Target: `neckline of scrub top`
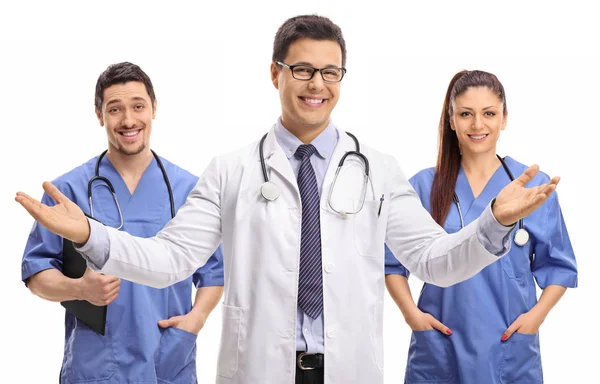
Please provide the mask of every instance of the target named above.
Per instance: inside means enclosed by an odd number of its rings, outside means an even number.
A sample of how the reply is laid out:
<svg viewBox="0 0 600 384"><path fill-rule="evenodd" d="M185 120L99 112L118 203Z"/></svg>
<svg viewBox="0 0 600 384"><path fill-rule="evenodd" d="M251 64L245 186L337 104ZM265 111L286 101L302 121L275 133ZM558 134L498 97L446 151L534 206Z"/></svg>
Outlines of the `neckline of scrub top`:
<svg viewBox="0 0 600 384"><path fill-rule="evenodd" d="M130 192L123 178L107 156L104 156L100 165L99 175L107 178L113 184L125 222L127 217L131 218L131 216L126 214L130 205L142 192L139 191L156 189L162 187L167 191L165 182L154 156L144 171L133 193ZM168 202L168 193L165 193L167 200Z"/></svg>
<svg viewBox="0 0 600 384"><path fill-rule="evenodd" d="M510 179L501 164L500 164L487 182L480 194L475 198L470 184L462 166L460 167L455 190L460 202L462 211L464 216L465 225L478 217L485 207L497 194L501 188L497 190L493 187L503 183L505 183L500 185L504 186L510 183ZM469 217L474 215L476 216L472 219ZM502 180L503 176L506 180Z"/></svg>

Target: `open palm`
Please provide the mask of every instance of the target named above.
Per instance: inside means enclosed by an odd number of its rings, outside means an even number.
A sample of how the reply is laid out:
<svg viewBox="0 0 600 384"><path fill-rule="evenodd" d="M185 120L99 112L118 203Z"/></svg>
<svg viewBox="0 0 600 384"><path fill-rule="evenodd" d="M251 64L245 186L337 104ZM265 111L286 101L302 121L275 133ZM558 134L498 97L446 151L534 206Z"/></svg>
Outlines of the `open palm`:
<svg viewBox="0 0 600 384"><path fill-rule="evenodd" d="M84 244L88 240L90 231L86 216L80 208L65 196L50 182L43 182L43 188L46 193L56 201L56 205L51 207L46 205L26 194L22 192L18 192L15 198L30 214L33 218L43 226L52 232L75 243Z"/></svg>
<svg viewBox="0 0 600 384"><path fill-rule="evenodd" d="M494 203L493 210L494 215L499 222L504 225L511 225L517 222L518 220L527 216L543 204L555 189L560 179L559 177L554 177L547 183L537 186L528 188L524 186L535 177L539 170L538 165L533 165L517 178L501 190Z"/></svg>

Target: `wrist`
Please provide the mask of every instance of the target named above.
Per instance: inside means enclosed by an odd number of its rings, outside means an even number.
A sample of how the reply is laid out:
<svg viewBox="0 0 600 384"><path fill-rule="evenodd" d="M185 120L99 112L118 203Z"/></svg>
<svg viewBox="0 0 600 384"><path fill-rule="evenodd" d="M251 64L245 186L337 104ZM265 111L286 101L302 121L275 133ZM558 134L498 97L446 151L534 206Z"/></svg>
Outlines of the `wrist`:
<svg viewBox="0 0 600 384"><path fill-rule="evenodd" d="M192 317L194 320L202 322L201 323L205 322L208 316L208 313L200 308L196 307L192 307L192 308L188 314L191 318Z"/></svg>
<svg viewBox="0 0 600 384"><path fill-rule="evenodd" d="M537 319L540 324L544 321L549 311L545 308L539 305L536 305L528 312Z"/></svg>
<svg viewBox="0 0 600 384"><path fill-rule="evenodd" d="M413 305L413 306L402 311L404 318L405 322L410 325L412 322L412 320L420 315L421 311L416 305Z"/></svg>
<svg viewBox="0 0 600 384"><path fill-rule="evenodd" d="M69 279L70 287L69 286L69 291L75 300L85 300L83 290L83 283L82 278L79 278L75 279Z"/></svg>
<svg viewBox="0 0 600 384"><path fill-rule="evenodd" d="M91 229L90 224L88 219L86 217L85 222L85 228L86 228L77 239L73 239L73 242L78 245L77 246L81 247L87 243L90 237L91 233Z"/></svg>
<svg viewBox="0 0 600 384"><path fill-rule="evenodd" d="M499 213L498 211L499 210L495 208L496 198L494 198L491 202L491 208L492 214L498 223L506 227L513 227L516 223L504 216L501 212L501 209ZM509 223L511 224L506 224Z"/></svg>

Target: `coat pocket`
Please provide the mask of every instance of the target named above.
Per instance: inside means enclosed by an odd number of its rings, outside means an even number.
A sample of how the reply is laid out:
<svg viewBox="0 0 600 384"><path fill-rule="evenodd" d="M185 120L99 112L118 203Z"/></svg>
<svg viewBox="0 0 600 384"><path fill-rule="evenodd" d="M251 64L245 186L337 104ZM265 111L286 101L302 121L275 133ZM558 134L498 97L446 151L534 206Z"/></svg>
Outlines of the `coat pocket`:
<svg viewBox="0 0 600 384"><path fill-rule="evenodd" d="M192 383L196 381L196 369L195 360L197 335L175 327L170 327L162 331L159 347L156 359L156 374L160 382L183 384Z"/></svg>
<svg viewBox="0 0 600 384"><path fill-rule="evenodd" d="M383 237L379 236L378 230L380 223L378 210L381 203L378 199L377 201L365 201L360 211L354 216L354 241L357 252L362 256L378 258L382 258L384 254L384 242ZM359 202L354 204L358 206Z"/></svg>
<svg viewBox="0 0 600 384"><path fill-rule="evenodd" d="M454 374L451 344L449 337L434 329L425 331L413 331L408 356L408 362L406 372L407 383L443 383L450 382L454 379Z"/></svg>
<svg viewBox="0 0 600 384"><path fill-rule="evenodd" d="M501 372L502 384L524 383L534 384L543 382L539 341L539 334L523 334L515 332L505 343L504 348L504 354Z"/></svg>
<svg viewBox="0 0 600 384"><path fill-rule="evenodd" d="M222 327L222 332L219 350L217 369L217 374L224 377L231 378L234 376L238 368L238 360L239 342L241 322L242 313L242 309L238 307L228 306L223 304Z"/></svg>

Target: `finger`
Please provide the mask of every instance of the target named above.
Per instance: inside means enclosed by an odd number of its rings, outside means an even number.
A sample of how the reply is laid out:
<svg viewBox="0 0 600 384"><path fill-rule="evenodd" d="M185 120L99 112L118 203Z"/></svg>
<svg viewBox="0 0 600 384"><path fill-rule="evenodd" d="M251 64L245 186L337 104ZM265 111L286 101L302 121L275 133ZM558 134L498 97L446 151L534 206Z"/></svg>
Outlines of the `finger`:
<svg viewBox="0 0 600 384"><path fill-rule="evenodd" d="M37 200L34 198L23 192L17 192L15 199L15 200L19 201L19 199L24 199L28 200L37 205L41 205L41 203Z"/></svg>
<svg viewBox="0 0 600 384"><path fill-rule="evenodd" d="M104 283L108 284L109 283L120 282L120 278L114 276L106 275L102 275L102 280L103 278Z"/></svg>
<svg viewBox="0 0 600 384"><path fill-rule="evenodd" d="M106 300L104 301L104 305L108 305L109 304L118 298L118 293L115 293L114 295L110 297Z"/></svg>
<svg viewBox="0 0 600 384"><path fill-rule="evenodd" d="M520 326L516 321L514 323L509 326L502 336L501 340L504 341L508 340L512 335L515 331L516 332Z"/></svg>
<svg viewBox="0 0 600 384"><path fill-rule="evenodd" d="M158 323L158 325L162 328L168 328L174 325L172 318L165 320L160 320Z"/></svg>
<svg viewBox="0 0 600 384"><path fill-rule="evenodd" d="M537 165L532 165L526 170L517 178L514 181L521 185L521 186L525 186L539 171L539 166Z"/></svg>
<svg viewBox="0 0 600 384"><path fill-rule="evenodd" d="M57 202L55 203L63 203L67 201L70 201L67 197L62 194L59 189L55 187L52 183L46 181L42 185L45 192Z"/></svg>
<svg viewBox="0 0 600 384"><path fill-rule="evenodd" d="M18 203L22 205L23 208L35 219L39 221L41 214L41 203L38 202L25 194L20 195L16 195L15 199Z"/></svg>
<svg viewBox="0 0 600 384"><path fill-rule="evenodd" d="M435 329L436 329L442 333L448 335L452 335L452 331L442 323L436 319L434 317L433 320L430 325Z"/></svg>
<svg viewBox="0 0 600 384"><path fill-rule="evenodd" d="M553 184L549 183L549 184L544 185L540 192L546 196L547 197L549 197L553 191L554 192L556 190L557 184Z"/></svg>
<svg viewBox="0 0 600 384"><path fill-rule="evenodd" d="M107 294L105 296L106 299L110 298L117 294L120 290L120 287L118 286L107 292Z"/></svg>
<svg viewBox="0 0 600 384"><path fill-rule="evenodd" d="M104 286L104 292L111 292L115 289L120 287L120 280L116 280L118 281L113 281L105 285Z"/></svg>

